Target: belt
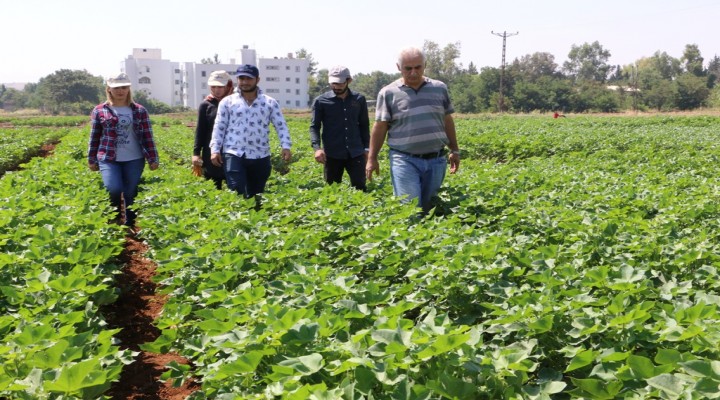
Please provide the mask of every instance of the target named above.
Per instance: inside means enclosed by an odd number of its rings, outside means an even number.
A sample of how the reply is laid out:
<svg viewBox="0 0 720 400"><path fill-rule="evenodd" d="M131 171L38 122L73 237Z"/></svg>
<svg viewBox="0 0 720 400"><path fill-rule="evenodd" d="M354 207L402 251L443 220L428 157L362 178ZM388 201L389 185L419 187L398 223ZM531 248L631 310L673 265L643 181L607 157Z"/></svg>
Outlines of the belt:
<svg viewBox="0 0 720 400"><path fill-rule="evenodd" d="M414 154L398 150L391 148L392 151L405 155L415 158L428 159L433 159L437 158L442 157L446 154L446 150L447 149L443 148L438 151L429 153L419 154Z"/></svg>

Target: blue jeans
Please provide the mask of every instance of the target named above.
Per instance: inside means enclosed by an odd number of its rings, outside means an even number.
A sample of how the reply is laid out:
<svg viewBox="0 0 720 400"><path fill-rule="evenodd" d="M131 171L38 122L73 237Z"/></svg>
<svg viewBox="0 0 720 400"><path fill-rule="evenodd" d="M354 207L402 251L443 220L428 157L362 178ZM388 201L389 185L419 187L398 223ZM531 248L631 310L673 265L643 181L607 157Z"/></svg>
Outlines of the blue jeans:
<svg viewBox="0 0 720 400"><path fill-rule="evenodd" d="M225 168L225 174L228 188L242 195L246 198L250 198L256 195L264 192L266 183L270 176L272 167L270 156L259 159L249 159L244 156L240 157L226 153L222 155Z"/></svg>
<svg viewBox="0 0 720 400"><path fill-rule="evenodd" d="M409 202L417 197L419 205L425 212L429 211L432 197L436 195L443 182L447 167L447 160L445 156L428 159L419 158L392 150L389 153L391 179L395 196L403 197L403 202Z"/></svg>
<svg viewBox="0 0 720 400"><path fill-rule="evenodd" d="M99 168L105 188L109 192L111 205L117 209L119 221L124 221L127 226L134 226L135 223L136 213L131 207L137 194L139 184L145 165L145 160L142 158L134 160L121 162L109 161L99 161ZM122 203L123 199L125 215L123 211Z"/></svg>

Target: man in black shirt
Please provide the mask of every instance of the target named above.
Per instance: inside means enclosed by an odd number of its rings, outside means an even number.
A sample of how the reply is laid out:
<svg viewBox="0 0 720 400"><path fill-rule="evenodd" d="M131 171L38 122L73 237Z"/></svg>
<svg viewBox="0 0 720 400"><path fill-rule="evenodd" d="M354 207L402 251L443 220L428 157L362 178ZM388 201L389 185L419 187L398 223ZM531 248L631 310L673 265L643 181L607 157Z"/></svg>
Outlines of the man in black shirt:
<svg viewBox="0 0 720 400"><path fill-rule="evenodd" d="M341 65L331 69L328 74L331 90L317 97L313 102L310 129L311 144L315 152L314 156L317 162L324 164L324 178L328 184L341 183L343 172L347 171L352 186L359 190L366 191L365 165L369 148L369 120L367 104L364 96L349 89L349 85L352 80L349 70Z"/></svg>

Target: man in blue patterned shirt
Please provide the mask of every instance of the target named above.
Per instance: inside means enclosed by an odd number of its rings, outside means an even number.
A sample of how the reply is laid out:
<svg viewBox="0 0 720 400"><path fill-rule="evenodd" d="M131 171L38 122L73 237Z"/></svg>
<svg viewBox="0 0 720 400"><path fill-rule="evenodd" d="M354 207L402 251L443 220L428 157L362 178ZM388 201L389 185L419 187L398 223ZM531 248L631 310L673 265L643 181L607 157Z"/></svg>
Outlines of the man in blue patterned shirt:
<svg viewBox="0 0 720 400"><path fill-rule="evenodd" d="M224 165L228 188L248 198L255 197L257 207L260 203L260 195L264 192L266 183L271 173L269 124L272 123L277 133L282 148L281 157L287 163L291 158L291 141L288 128L279 105L275 99L264 94L257 85L260 80L258 70L255 66L246 64L238 67L236 74L238 78L238 91L222 100L219 104L210 144L212 163L217 166Z"/></svg>

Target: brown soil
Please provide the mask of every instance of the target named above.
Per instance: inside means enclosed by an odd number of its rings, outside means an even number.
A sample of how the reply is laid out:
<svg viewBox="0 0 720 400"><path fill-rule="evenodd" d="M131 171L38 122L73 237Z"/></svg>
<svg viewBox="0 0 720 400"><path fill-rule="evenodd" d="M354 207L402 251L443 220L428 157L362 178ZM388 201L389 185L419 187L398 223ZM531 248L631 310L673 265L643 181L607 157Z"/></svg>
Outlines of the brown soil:
<svg viewBox="0 0 720 400"><path fill-rule="evenodd" d="M116 302L103 309L111 328L122 328L116 337L121 341L120 348L139 352L132 364L125 366L119 381L114 383L107 395L116 400L177 400L184 399L201 386L193 380L186 381L179 387L173 387L170 381L161 381L160 376L169 362L174 361L180 364L188 364L187 360L175 353L157 354L140 350L139 345L148 342L152 342L160 335L160 331L153 325L153 321L160 314L167 296L156 294L157 284L152 281L156 268L155 264L143 256L147 249L146 244L129 235L126 238L126 246L119 257L119 262L123 265L122 272L116 279L120 294Z"/></svg>

